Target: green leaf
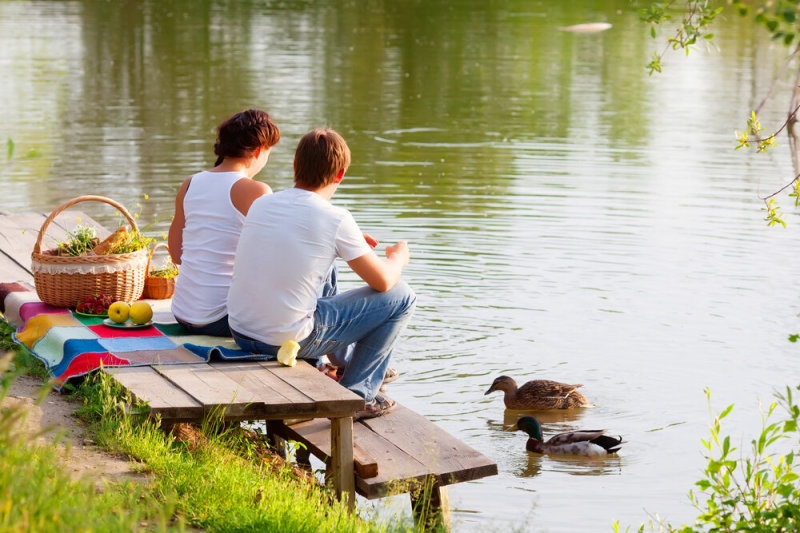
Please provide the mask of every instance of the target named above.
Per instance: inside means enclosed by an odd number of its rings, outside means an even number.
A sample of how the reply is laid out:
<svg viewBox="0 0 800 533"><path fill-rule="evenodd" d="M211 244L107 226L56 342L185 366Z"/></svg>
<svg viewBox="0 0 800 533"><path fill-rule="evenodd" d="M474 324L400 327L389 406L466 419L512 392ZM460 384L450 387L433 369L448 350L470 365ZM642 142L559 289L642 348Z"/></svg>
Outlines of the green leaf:
<svg viewBox="0 0 800 533"><path fill-rule="evenodd" d="M730 404L718 417L720 420L728 416L734 407L734 404Z"/></svg>
<svg viewBox="0 0 800 533"><path fill-rule="evenodd" d="M13 157L14 149L15 145L14 141L10 138L8 138L7 143L7 159L10 161Z"/></svg>
<svg viewBox="0 0 800 533"><path fill-rule="evenodd" d="M787 33L784 38L783 40L784 44L788 46L789 45L791 44L796 34L792 33Z"/></svg>
<svg viewBox="0 0 800 533"><path fill-rule="evenodd" d="M714 35L713 33L705 34L703 38L709 40L713 39Z"/></svg>
<svg viewBox="0 0 800 533"><path fill-rule="evenodd" d="M650 33L652 38L656 38L657 34L656 31L655 26L651 26L651 28Z"/></svg>

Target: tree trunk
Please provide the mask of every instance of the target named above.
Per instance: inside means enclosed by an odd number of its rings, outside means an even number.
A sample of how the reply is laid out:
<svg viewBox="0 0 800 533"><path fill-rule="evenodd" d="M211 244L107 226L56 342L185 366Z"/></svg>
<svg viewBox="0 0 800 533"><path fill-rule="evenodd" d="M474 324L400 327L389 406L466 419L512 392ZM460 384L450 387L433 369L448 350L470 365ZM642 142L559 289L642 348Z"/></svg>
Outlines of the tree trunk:
<svg viewBox="0 0 800 533"><path fill-rule="evenodd" d="M800 148L800 139L798 139L798 129L797 110L800 105L800 66L798 69L788 113L787 133L789 140L789 144L794 174L796 176L800 175L800 155L798 151Z"/></svg>

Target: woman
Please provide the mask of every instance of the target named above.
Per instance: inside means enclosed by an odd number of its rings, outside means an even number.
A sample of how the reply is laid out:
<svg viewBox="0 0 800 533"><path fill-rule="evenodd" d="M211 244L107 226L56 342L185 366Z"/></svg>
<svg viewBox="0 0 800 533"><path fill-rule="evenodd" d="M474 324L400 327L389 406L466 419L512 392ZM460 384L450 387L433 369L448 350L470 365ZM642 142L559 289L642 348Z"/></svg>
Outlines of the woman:
<svg viewBox="0 0 800 533"><path fill-rule="evenodd" d="M175 213L169 232L168 241L172 261L180 267L172 302L172 312L176 319L189 333L219 336L230 336L226 300L233 270L233 260L245 216L254 200L263 195L271 193L270 186L252 179L266 165L271 148L280 140L280 132L267 113L259 110L249 109L235 114L220 124L214 150L218 157L215 167L187 178L182 184L176 196Z"/></svg>

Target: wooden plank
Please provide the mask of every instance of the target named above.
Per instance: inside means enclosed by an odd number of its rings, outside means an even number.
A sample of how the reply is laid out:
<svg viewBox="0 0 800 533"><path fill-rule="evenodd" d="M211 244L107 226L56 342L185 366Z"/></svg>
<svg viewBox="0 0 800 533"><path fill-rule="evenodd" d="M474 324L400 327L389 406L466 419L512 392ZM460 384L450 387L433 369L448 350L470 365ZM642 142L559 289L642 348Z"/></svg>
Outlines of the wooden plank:
<svg viewBox="0 0 800 533"><path fill-rule="evenodd" d="M438 426L417 413L399 405L394 411L381 417L364 420L363 424L379 435L393 443L409 455L435 469L440 485L445 485L497 474L497 465L487 457L465 443L457 439Z"/></svg>
<svg viewBox="0 0 800 533"><path fill-rule="evenodd" d="M23 281L33 284L33 277L29 270L22 267L4 254L0 254L0 283L10 282Z"/></svg>
<svg viewBox="0 0 800 533"><path fill-rule="evenodd" d="M0 248L5 256L29 272L31 265L31 254L38 235L39 230L46 217L40 214L32 213L21 213L0 217ZM64 235L63 229L57 228L54 234L59 237Z"/></svg>
<svg viewBox="0 0 800 533"><path fill-rule="evenodd" d="M230 416L250 416L258 400L251 392L209 365L203 364L169 365L162 365L158 367L159 373L190 395L203 406L205 415L223 415L226 419Z"/></svg>
<svg viewBox="0 0 800 533"><path fill-rule="evenodd" d="M381 497L398 490L407 491L428 480L441 486L497 474L497 465L465 443L458 440L420 415L399 405L395 411L379 418L363 420L354 425L354 448L363 450L378 463L378 476L367 478L359 476L356 480L358 492L368 499ZM324 459L330 452L326 431L329 424L324 420L315 420L291 426L292 435L285 437L306 443L313 454ZM452 460L448 457L451 453L456 460ZM379 432L373 431L376 426Z"/></svg>
<svg viewBox="0 0 800 533"><path fill-rule="evenodd" d="M148 403L151 415L160 414L163 420L182 419L195 419L200 420L203 416L203 406L188 394L163 377L155 370L149 366L140 366L136 367L121 367L103 368L105 372L131 393L134 399L140 401Z"/></svg>
<svg viewBox="0 0 800 533"><path fill-rule="evenodd" d="M277 426L275 430L287 440L293 440L305 443L311 452L317 457L326 462L331 455L330 421L326 419L316 419L289 426L285 425ZM371 434L370 430L358 424L354 424L354 435L353 452L355 469L359 477L370 478L377 476L379 472L378 460L369 452L365 448L361 443L366 440L361 434L365 432Z"/></svg>
<svg viewBox="0 0 800 533"><path fill-rule="evenodd" d="M309 416L315 413L317 406L313 400L269 371L263 368L257 363L212 363L211 367L226 375L232 380L238 383L254 396L260 405L254 407L255 413L265 419L276 418L294 417L304 414Z"/></svg>
<svg viewBox="0 0 800 533"><path fill-rule="evenodd" d="M353 417L342 417L330 419L331 434L330 438L331 446L330 466L326 473L326 477L330 476L333 487L338 496L345 499L348 507L352 512L355 508L355 487L353 445Z"/></svg>
<svg viewBox="0 0 800 533"><path fill-rule="evenodd" d="M364 407L364 399L340 385L304 361L298 361L295 367L281 365L275 361L258 363L263 367L313 400L320 411L338 412L351 415Z"/></svg>

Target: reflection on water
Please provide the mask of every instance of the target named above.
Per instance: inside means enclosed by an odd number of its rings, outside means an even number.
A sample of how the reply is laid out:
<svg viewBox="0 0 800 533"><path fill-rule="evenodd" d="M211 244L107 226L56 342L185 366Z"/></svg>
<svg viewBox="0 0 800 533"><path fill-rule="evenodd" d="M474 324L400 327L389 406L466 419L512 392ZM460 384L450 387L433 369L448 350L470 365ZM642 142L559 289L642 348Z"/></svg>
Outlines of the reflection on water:
<svg viewBox="0 0 800 533"><path fill-rule="evenodd" d="M499 476L453 486L449 491L458 530L598 531L615 521L636 525L653 511L675 523L692 522L693 510L685 497L701 469L700 442L709 421L703 388L711 387L715 406L738 403L728 421L735 440L749 440L758 426L757 398L767 400L775 389L800 380L795 347L785 338L796 331L798 281L794 266L800 216L786 208L789 230L766 229L757 196L789 182L790 162L782 147L764 158L733 150L734 136L780 64L780 50L759 45L757 28L736 17L719 21L715 39L720 52L671 58L663 76L648 77L644 68L654 48L646 30L624 0L559 2L410 0L406 2L185 0L124 2L22 0L0 4L0 143L13 138L16 155L0 167L1 211L50 211L65 200L87 193L103 194L131 207L148 193L139 217L156 236L169 226L175 191L184 177L211 164L214 127L224 117L247 106L265 108L274 116L284 135L259 178L278 190L290 186L294 144L310 128L325 124L343 132L354 159L334 202L351 210L361 226L385 245L408 238L413 259L404 276L419 294L416 315L393 356L402 373L388 393L498 462ZM616 459L534 457L524 450L525 433L506 431L514 414L504 412L501 397L483 396L493 378L501 374L576 383L597 408L538 413L547 434L585 427L604 427L628 441ZM613 28L599 34L564 33L557 28L584 22L609 22ZM761 117L764 124L781 124L786 105L779 101ZM113 223L113 213L86 209L102 223ZM344 285L356 283L353 274L344 271ZM587 495L576 509L575 494Z"/></svg>
<svg viewBox="0 0 800 533"><path fill-rule="evenodd" d="M525 459L519 460L520 468L514 470L514 475L524 478L530 478L538 476L544 470L578 476L591 476L622 475L624 459L617 455L597 456L587 457L563 455L544 455L526 451ZM579 493L574 496L583 500L591 497Z"/></svg>
<svg viewBox="0 0 800 533"><path fill-rule="evenodd" d="M583 419L591 408L579 408L575 409L557 409L530 411L510 410L504 409L502 422L489 418L487 420L487 425L494 430L507 430L516 424L519 419L524 416L533 416L541 423L543 434L545 435L583 429L573 424L585 425L578 421Z"/></svg>

